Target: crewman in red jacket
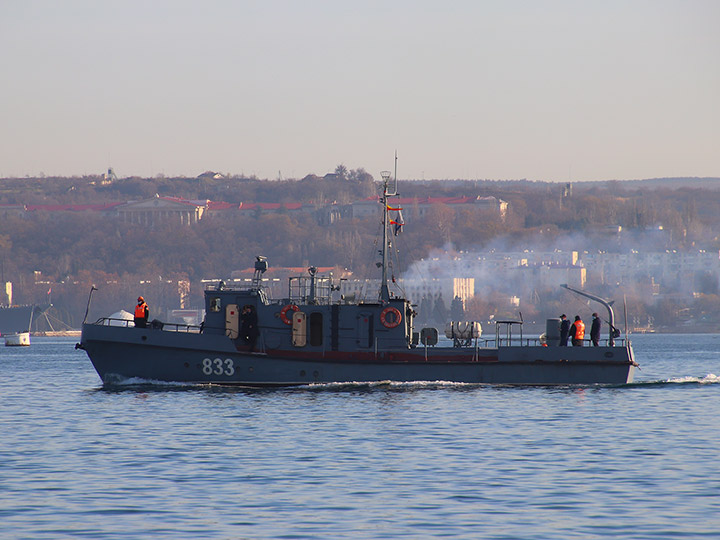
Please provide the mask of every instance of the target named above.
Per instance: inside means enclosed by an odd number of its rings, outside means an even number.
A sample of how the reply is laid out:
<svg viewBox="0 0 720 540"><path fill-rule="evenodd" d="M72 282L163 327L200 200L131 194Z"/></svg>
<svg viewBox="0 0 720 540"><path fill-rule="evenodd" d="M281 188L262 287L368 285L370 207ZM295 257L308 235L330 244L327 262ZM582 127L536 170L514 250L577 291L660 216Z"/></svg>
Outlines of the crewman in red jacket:
<svg viewBox="0 0 720 540"><path fill-rule="evenodd" d="M135 327L140 328L146 328L149 315L149 308L142 296L139 296L137 305L135 307L134 319Z"/></svg>
<svg viewBox="0 0 720 540"><path fill-rule="evenodd" d="M577 316L576 314L574 322L571 326L570 331L570 335L572 342L572 346L583 346L583 343L585 331L585 325L578 314Z"/></svg>

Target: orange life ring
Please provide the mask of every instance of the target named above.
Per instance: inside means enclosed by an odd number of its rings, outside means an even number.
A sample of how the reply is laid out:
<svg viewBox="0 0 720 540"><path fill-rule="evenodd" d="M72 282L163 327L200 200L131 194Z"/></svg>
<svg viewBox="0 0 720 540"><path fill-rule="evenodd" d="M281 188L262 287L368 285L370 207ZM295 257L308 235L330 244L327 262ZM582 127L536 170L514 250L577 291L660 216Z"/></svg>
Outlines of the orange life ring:
<svg viewBox="0 0 720 540"><path fill-rule="evenodd" d="M394 328L398 326L402 321L402 317L401 313L397 308L389 306L384 309L381 313L380 318L381 324L387 328ZM394 320L390 321L386 318L391 312L394 316Z"/></svg>
<svg viewBox="0 0 720 540"><path fill-rule="evenodd" d="M294 304L288 304L281 309L280 313L280 317L283 322L287 325L292 325L292 319L287 316L288 312L291 311L295 312L299 311L299 307Z"/></svg>

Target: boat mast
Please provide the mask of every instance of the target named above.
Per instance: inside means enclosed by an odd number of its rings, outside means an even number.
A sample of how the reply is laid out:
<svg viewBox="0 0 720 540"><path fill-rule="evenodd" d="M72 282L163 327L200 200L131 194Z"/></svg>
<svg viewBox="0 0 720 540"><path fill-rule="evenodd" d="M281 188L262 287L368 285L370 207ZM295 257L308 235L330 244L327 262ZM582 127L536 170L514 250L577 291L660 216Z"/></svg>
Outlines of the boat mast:
<svg viewBox="0 0 720 540"><path fill-rule="evenodd" d="M389 301L390 296L387 281L387 256L388 252L387 239L388 214L387 201L388 183L390 175L390 171L382 171L381 176L383 180L383 195L381 200L383 207L382 232L382 238L381 261L382 271L381 284L379 296L381 301L385 302Z"/></svg>
<svg viewBox="0 0 720 540"><path fill-rule="evenodd" d="M383 214L382 227L383 231L382 240L382 248L381 252L382 260L381 264L382 268L381 286L379 296L381 302L388 302L390 298L387 276L388 272L388 227L389 223L388 206L388 197L397 195L397 177L395 177L395 184L390 191L389 186L391 175L391 171L383 171L380 173L383 180L383 195L381 200L383 207ZM395 167L397 167L397 156L396 161Z"/></svg>

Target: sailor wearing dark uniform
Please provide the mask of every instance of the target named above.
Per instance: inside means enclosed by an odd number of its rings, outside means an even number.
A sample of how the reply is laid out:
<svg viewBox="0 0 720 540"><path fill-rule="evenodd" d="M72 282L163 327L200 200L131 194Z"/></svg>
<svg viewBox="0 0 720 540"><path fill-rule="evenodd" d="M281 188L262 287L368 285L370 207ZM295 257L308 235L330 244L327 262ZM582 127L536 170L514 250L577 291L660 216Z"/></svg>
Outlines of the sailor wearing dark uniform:
<svg viewBox="0 0 720 540"><path fill-rule="evenodd" d="M244 306L240 318L241 323L240 332L240 336L249 346L250 351L254 350L256 341L258 336L258 319L257 314L253 306L248 304Z"/></svg>
<svg viewBox="0 0 720 540"><path fill-rule="evenodd" d="M590 336L593 346L598 346L600 338L601 330L601 321L597 313L593 313L592 316L593 318L590 332Z"/></svg>
<svg viewBox="0 0 720 540"><path fill-rule="evenodd" d="M567 341L569 336L570 330L570 322L565 314L560 315L561 322L560 331L560 339L559 346L567 346Z"/></svg>

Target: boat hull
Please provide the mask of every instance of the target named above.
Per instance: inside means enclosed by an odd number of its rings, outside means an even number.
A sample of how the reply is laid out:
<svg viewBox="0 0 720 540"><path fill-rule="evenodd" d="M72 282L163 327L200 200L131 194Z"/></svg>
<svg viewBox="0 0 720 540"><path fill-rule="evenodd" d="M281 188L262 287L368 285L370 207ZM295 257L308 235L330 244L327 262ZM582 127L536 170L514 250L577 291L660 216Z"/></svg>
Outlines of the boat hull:
<svg viewBox="0 0 720 540"><path fill-rule="evenodd" d="M18 333L6 334L2 337L4 337L5 346L30 346L30 336L29 332L16 332Z"/></svg>
<svg viewBox="0 0 720 540"><path fill-rule="evenodd" d="M115 383L130 379L168 382L260 386L304 385L312 383L444 381L481 384L552 385L585 384L625 384L633 380L635 366L630 346L610 347L559 347L517 346L494 348L421 347L399 351L381 351L363 354L338 352L307 355L293 350L270 350L252 353L238 350L227 336L90 324L84 324L79 347L85 350L104 383Z"/></svg>

